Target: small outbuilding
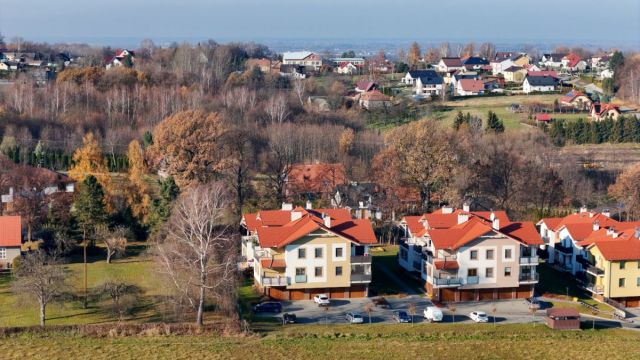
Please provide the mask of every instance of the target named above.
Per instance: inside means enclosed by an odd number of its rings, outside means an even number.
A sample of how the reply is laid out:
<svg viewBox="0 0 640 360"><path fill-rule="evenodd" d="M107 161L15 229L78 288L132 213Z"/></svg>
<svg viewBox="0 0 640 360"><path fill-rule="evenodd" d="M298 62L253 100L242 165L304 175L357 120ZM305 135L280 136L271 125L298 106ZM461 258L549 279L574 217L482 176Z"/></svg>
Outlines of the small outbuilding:
<svg viewBox="0 0 640 360"><path fill-rule="evenodd" d="M552 329L565 330L580 330L580 316L579 312L575 309L571 308L552 308L547 310L546 315L546 325Z"/></svg>

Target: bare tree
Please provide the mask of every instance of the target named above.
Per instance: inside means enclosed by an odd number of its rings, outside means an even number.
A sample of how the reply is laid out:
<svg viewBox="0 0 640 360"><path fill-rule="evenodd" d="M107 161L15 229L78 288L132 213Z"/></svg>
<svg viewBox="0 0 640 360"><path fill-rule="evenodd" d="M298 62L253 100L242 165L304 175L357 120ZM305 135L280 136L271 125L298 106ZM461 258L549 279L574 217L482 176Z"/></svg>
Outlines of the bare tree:
<svg viewBox="0 0 640 360"><path fill-rule="evenodd" d="M234 309L230 296L235 292L235 268L236 242L227 223L229 203L226 191L220 182L191 187L180 196L165 227L165 236L156 245L155 250L160 272L166 276L180 303L184 303L197 312L196 324L202 327L204 320L205 301L212 298L221 308Z"/></svg>
<svg viewBox="0 0 640 360"><path fill-rule="evenodd" d="M67 286L65 282L65 273L60 260L56 255L50 255L41 250L29 253L24 257L15 271L15 280L13 284L13 292L27 300L34 300L38 303L40 311L40 326L44 328L46 317L46 309L47 305L58 298L68 290Z"/></svg>
<svg viewBox="0 0 640 360"><path fill-rule="evenodd" d="M131 312L133 308L138 301L138 296L141 292L141 290L138 286L119 280L108 280L96 287L96 295L100 298L108 298L110 301L106 309L118 318L119 322L123 320L125 315Z"/></svg>
<svg viewBox="0 0 640 360"><path fill-rule="evenodd" d="M284 200L285 196L285 190L286 180L291 170L294 163L295 150L293 142L293 138L294 128L292 124L274 124L267 129L270 152L266 161L267 169L268 182L275 195L278 204Z"/></svg>
<svg viewBox="0 0 640 360"><path fill-rule="evenodd" d="M296 95L300 102L301 106L304 106L304 97L306 90L306 79L296 78L293 82L293 91Z"/></svg>
<svg viewBox="0 0 640 360"><path fill-rule="evenodd" d="M282 124L288 117L290 115L289 106L288 107L286 96L282 94L278 94L270 97L265 106L265 111L269 119L272 123Z"/></svg>
<svg viewBox="0 0 640 360"><path fill-rule="evenodd" d="M105 229L101 230L97 236L101 239L107 251L107 263L111 263L111 258L121 256L125 254L129 235L129 232L127 228L123 226L119 226L112 230Z"/></svg>

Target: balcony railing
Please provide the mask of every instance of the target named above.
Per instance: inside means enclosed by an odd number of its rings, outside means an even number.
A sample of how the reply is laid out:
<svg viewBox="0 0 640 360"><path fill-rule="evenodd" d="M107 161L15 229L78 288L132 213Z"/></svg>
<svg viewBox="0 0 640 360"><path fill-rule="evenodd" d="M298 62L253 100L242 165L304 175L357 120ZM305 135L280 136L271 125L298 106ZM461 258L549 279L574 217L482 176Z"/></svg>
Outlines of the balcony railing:
<svg viewBox="0 0 640 360"><path fill-rule="evenodd" d="M535 282L539 281L539 275L536 273L533 273L529 274L520 274L519 278L519 282Z"/></svg>
<svg viewBox="0 0 640 360"><path fill-rule="evenodd" d="M306 283L307 281L307 275L296 275L295 278L295 283Z"/></svg>
<svg viewBox="0 0 640 360"><path fill-rule="evenodd" d="M602 285L586 284L584 287L586 290L596 294L603 294L604 292L604 286Z"/></svg>
<svg viewBox="0 0 640 360"><path fill-rule="evenodd" d="M352 273L350 279L352 283L355 282L371 282L372 278L372 275L370 274L358 273Z"/></svg>
<svg viewBox="0 0 640 360"><path fill-rule="evenodd" d="M468 276L466 282L467 285L471 285L478 284L479 282L479 276Z"/></svg>
<svg viewBox="0 0 640 360"><path fill-rule="evenodd" d="M590 266L587 266L586 272L595 276L604 276L605 273L603 269L597 267L592 265L588 265Z"/></svg>
<svg viewBox="0 0 640 360"><path fill-rule="evenodd" d="M553 247L558 251L567 254L572 254L573 250L573 248L564 246L559 243L558 243Z"/></svg>
<svg viewBox="0 0 640 360"><path fill-rule="evenodd" d="M434 278L433 281L434 285L439 286L458 286L462 285L462 279L460 278L452 278L448 279L440 278Z"/></svg>
<svg viewBox="0 0 640 360"><path fill-rule="evenodd" d="M539 258L536 256L532 256L534 257L521 257L520 260L520 264L523 265L537 265L539 262Z"/></svg>
<svg viewBox="0 0 640 360"><path fill-rule="evenodd" d="M287 277L262 277L262 285L265 286L286 286L288 285L288 281Z"/></svg>
<svg viewBox="0 0 640 360"><path fill-rule="evenodd" d="M354 264L371 264L372 260L372 256L351 256L351 263Z"/></svg>

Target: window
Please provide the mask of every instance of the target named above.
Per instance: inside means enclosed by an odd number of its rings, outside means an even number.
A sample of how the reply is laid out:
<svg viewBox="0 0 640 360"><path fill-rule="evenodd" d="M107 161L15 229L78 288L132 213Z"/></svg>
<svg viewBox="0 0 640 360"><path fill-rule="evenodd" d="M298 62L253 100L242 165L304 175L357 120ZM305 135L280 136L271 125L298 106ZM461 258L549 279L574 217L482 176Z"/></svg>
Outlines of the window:
<svg viewBox="0 0 640 360"><path fill-rule="evenodd" d="M473 260L477 260L478 258L478 251L476 250L471 250L470 253L470 259Z"/></svg>
<svg viewBox="0 0 640 360"><path fill-rule="evenodd" d="M507 259L511 259L512 257L512 249L505 249L505 253L504 258Z"/></svg>
<svg viewBox="0 0 640 360"><path fill-rule="evenodd" d="M314 250L315 254L315 258L322 258L323 254L323 249L321 248L315 248Z"/></svg>
<svg viewBox="0 0 640 360"><path fill-rule="evenodd" d="M622 270L623 269L625 269L626 262L625 261L621 261L619 264L619 268Z"/></svg>
<svg viewBox="0 0 640 360"><path fill-rule="evenodd" d="M315 273L314 271L315 277L322 277L323 275L323 268L321 267L315 267Z"/></svg>
<svg viewBox="0 0 640 360"><path fill-rule="evenodd" d="M489 260L493 260L494 258L494 250L486 250L486 259Z"/></svg>
<svg viewBox="0 0 640 360"><path fill-rule="evenodd" d="M625 278L619 278L618 285L618 286L622 288L625 287Z"/></svg>
<svg viewBox="0 0 640 360"><path fill-rule="evenodd" d="M493 278L494 276L494 269L492 268L486 268L486 275L485 273L486 278Z"/></svg>
<svg viewBox="0 0 640 360"><path fill-rule="evenodd" d="M468 272L467 276L477 276L477 269L473 268L470 268L469 270L468 268Z"/></svg>
<svg viewBox="0 0 640 360"><path fill-rule="evenodd" d="M341 247L337 247L339 248L335 248L335 257L338 258L342 258L343 256L343 248Z"/></svg>
<svg viewBox="0 0 640 360"><path fill-rule="evenodd" d="M0 259L6 259L7 257L7 255L6 248L0 248Z"/></svg>
<svg viewBox="0 0 640 360"><path fill-rule="evenodd" d="M335 275L338 276L342 276L343 272L343 270L342 266L336 266L335 271Z"/></svg>
<svg viewBox="0 0 640 360"><path fill-rule="evenodd" d="M296 268L296 276L305 275L306 275L306 268Z"/></svg>
<svg viewBox="0 0 640 360"><path fill-rule="evenodd" d="M299 248L298 251L298 258L301 259L305 259L306 257L306 249L302 248Z"/></svg>
<svg viewBox="0 0 640 360"><path fill-rule="evenodd" d="M505 267L504 272L504 276L506 277L510 277L511 275L511 267Z"/></svg>
<svg viewBox="0 0 640 360"><path fill-rule="evenodd" d="M638 277L637 280L637 284L636 284L639 288L640 286L640 277Z"/></svg>

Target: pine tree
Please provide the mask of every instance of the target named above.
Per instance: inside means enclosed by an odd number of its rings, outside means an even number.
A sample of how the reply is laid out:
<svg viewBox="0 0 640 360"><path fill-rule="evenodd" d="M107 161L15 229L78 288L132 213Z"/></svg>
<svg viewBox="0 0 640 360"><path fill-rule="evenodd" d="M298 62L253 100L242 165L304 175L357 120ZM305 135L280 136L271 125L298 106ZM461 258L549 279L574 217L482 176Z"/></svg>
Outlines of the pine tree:
<svg viewBox="0 0 640 360"><path fill-rule="evenodd" d="M81 183L74 199L74 214L79 227L86 233L91 233L97 226L106 224L108 216L105 203L105 196L103 188L94 175L87 175L82 183Z"/></svg>
<svg viewBox="0 0 640 360"><path fill-rule="evenodd" d="M458 112L454 120L453 127L456 131L458 131L465 121L465 118L462 112L463 111L458 111Z"/></svg>
<svg viewBox="0 0 640 360"><path fill-rule="evenodd" d="M489 132L501 133L504 132L505 128L503 123L497 116L493 111L489 111L488 114L487 124L486 131Z"/></svg>
<svg viewBox="0 0 640 360"><path fill-rule="evenodd" d="M152 202L152 210L150 214L149 221L152 231L156 230L170 217L172 202L178 197L180 190L172 176L167 178L159 181L159 197Z"/></svg>

